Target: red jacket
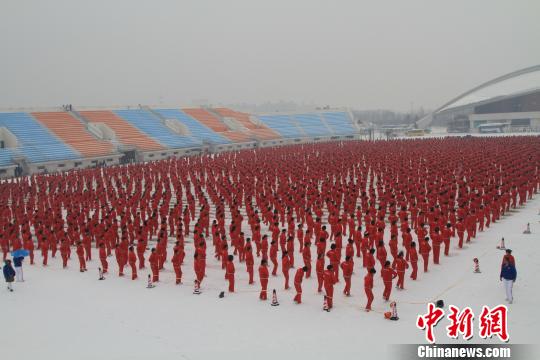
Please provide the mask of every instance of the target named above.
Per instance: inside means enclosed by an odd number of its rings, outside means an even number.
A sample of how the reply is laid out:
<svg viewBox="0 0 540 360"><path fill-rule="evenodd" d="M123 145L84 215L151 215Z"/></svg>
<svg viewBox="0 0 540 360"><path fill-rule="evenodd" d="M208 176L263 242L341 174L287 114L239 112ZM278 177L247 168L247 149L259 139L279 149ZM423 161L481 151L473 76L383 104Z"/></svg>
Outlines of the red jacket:
<svg viewBox="0 0 540 360"><path fill-rule="evenodd" d="M351 261L344 261L340 264L341 270L342 268L344 278L350 278L352 275L353 269L353 265Z"/></svg>
<svg viewBox="0 0 540 360"><path fill-rule="evenodd" d="M393 269L389 267L386 267L381 270L381 277L382 277L384 282L391 282L393 278L397 276L397 274Z"/></svg>

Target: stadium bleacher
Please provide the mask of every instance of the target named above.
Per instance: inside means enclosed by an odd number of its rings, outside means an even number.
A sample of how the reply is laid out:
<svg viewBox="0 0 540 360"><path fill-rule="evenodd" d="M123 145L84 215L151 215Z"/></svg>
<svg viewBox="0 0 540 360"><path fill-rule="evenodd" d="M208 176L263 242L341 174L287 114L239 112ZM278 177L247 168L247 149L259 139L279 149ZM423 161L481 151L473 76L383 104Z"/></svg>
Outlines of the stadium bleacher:
<svg viewBox="0 0 540 360"><path fill-rule="evenodd" d="M304 131L307 136L319 136L332 135L332 133L326 126L322 121L319 114L296 114L292 116L292 117Z"/></svg>
<svg viewBox="0 0 540 360"><path fill-rule="evenodd" d="M282 137L286 138L305 137L306 135L298 125L293 121L289 115L263 115L258 117L264 124L273 130L279 133Z"/></svg>
<svg viewBox="0 0 540 360"><path fill-rule="evenodd" d="M155 109L154 111L158 113L161 116L167 119L173 119L178 121L185 125L189 130L194 138L198 139L202 141L210 142L216 144L226 144L231 142L208 127L202 124L198 121L183 111L179 109Z"/></svg>
<svg viewBox="0 0 540 360"><path fill-rule="evenodd" d="M348 117L347 113L343 112L326 112L321 114L325 121L335 134L352 134L357 132L357 131L352 124L349 117Z"/></svg>
<svg viewBox="0 0 540 360"><path fill-rule="evenodd" d="M28 163L37 163L89 158L115 153L117 145L130 145L143 152L199 147L205 144L223 145L228 144L281 139L312 138L327 136L356 134L357 130L352 123L348 114L343 111L335 111L292 114L275 114L259 115L256 119L249 114L226 108L158 109L139 108L135 109L63 112L12 112L0 113L0 127L6 127L17 139L19 145L15 148L0 149L0 166L13 165L13 157L26 156ZM101 140L88 130L87 124L102 123L114 132L115 136L112 140ZM185 127L178 127L167 120L174 120ZM236 123L225 118L234 119Z"/></svg>
<svg viewBox="0 0 540 360"><path fill-rule="evenodd" d="M106 125L115 132L117 140L120 144L134 146L143 151L160 150L164 148L159 142L151 138L111 111L82 111L78 113L88 121L94 123L102 123Z"/></svg>
<svg viewBox="0 0 540 360"><path fill-rule="evenodd" d="M50 161L81 158L81 155L60 140L28 113L17 112L19 113L0 113L0 127L6 127L12 134L16 136L19 142L18 147L12 150L14 155L21 155L26 156L29 162L45 162Z"/></svg>
<svg viewBox="0 0 540 360"><path fill-rule="evenodd" d="M13 154L11 149L7 148L0 148L0 166L4 166L11 165L12 163L12 156Z"/></svg>
<svg viewBox="0 0 540 360"><path fill-rule="evenodd" d="M136 109L132 110L117 110L113 112L149 136L155 139L168 148L184 148L200 146L203 143L198 139L191 136L184 136L175 133L162 123L160 119L147 110L141 109Z"/></svg>
<svg viewBox="0 0 540 360"><path fill-rule="evenodd" d="M111 143L94 138L87 130L85 124L66 112L36 112L30 114L65 143L72 147L85 157L103 156L113 152L113 147Z"/></svg>

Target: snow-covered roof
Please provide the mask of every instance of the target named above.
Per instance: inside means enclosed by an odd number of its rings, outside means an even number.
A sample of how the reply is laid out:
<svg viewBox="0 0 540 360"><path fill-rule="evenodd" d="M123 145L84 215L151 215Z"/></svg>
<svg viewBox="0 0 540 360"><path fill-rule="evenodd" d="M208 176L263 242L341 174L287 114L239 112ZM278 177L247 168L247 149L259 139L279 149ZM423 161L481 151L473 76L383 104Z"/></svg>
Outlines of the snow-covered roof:
<svg viewBox="0 0 540 360"><path fill-rule="evenodd" d="M540 89L540 71L535 71L518 76L486 87L472 93L448 105L439 111L444 111L450 109L476 103L507 96L529 92L535 90Z"/></svg>

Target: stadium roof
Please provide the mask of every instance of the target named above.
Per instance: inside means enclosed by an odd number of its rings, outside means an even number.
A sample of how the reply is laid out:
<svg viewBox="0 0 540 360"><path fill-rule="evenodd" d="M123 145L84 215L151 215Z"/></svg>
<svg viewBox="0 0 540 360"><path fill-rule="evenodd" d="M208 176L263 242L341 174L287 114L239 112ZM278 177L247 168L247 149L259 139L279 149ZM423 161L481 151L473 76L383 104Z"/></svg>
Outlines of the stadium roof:
<svg viewBox="0 0 540 360"><path fill-rule="evenodd" d="M450 109L464 106L480 102L484 102L488 100L494 100L507 97L513 95L519 95L532 92L540 89L540 69L533 72L530 72L489 85L471 93L444 107L439 111L444 111Z"/></svg>

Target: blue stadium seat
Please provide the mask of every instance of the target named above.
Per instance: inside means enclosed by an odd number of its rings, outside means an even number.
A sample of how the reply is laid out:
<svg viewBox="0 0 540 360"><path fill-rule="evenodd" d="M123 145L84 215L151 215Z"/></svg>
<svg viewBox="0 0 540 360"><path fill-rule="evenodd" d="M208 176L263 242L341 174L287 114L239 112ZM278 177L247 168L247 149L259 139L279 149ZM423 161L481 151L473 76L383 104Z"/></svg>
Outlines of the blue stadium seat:
<svg viewBox="0 0 540 360"><path fill-rule="evenodd" d="M341 134L339 135L348 134L353 134L359 131L353 126L349 116L344 112L327 112L322 114L324 118L329 127L333 130L335 134Z"/></svg>
<svg viewBox="0 0 540 360"><path fill-rule="evenodd" d="M287 138L294 138L305 137L306 135L301 128L297 126L295 122L294 123L289 115L262 115L257 117L268 127L282 135L282 137Z"/></svg>
<svg viewBox="0 0 540 360"><path fill-rule="evenodd" d="M11 160L12 156L12 152L11 149L7 148L0 148L0 166L12 165L12 161Z"/></svg>
<svg viewBox="0 0 540 360"><path fill-rule="evenodd" d="M163 117L167 119L174 119L180 122L186 126L190 131L192 136L197 139L201 141L206 141L215 144L226 144L231 142L224 137L215 132L211 129L202 124L198 121L179 109L157 109L153 111L158 113Z"/></svg>
<svg viewBox="0 0 540 360"><path fill-rule="evenodd" d="M19 142L18 147L12 150L14 155L23 155L27 157L28 161L32 163L81 158L80 154L61 141L46 128L38 122L30 115L26 113L0 113L0 127L6 127L12 134L16 136Z"/></svg>
<svg viewBox="0 0 540 360"><path fill-rule="evenodd" d="M118 110L113 112L149 136L155 139L163 145L169 148L185 148L199 146L203 144L197 139L191 136L184 136L175 133L162 123L160 119L149 111L141 109L136 109L132 110Z"/></svg>
<svg viewBox="0 0 540 360"><path fill-rule="evenodd" d="M303 129L307 136L325 136L334 135L329 130L323 123L319 114L294 114L293 117L301 128Z"/></svg>

